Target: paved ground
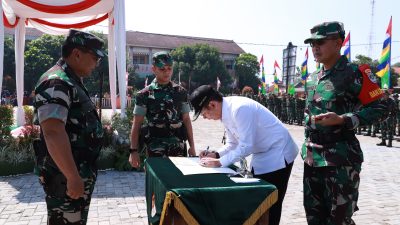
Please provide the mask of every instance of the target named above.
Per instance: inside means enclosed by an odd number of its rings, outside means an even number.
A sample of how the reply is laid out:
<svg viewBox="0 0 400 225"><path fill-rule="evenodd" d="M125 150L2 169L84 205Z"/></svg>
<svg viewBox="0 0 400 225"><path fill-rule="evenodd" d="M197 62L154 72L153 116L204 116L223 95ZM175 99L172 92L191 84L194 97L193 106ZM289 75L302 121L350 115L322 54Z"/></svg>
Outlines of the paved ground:
<svg viewBox="0 0 400 225"><path fill-rule="evenodd" d="M357 224L400 225L400 194L399 190L400 182L400 142L394 142L394 148L376 147L378 139L369 137L359 136L365 158L361 175L360 198L359 205L360 211L356 212L354 219ZM89 215L89 224L129 224L142 225L147 224L146 210L144 192L144 174L133 172L101 171L95 189ZM43 201L44 193L35 176L31 174L12 177L0 177L0 224L46 224L46 206ZM306 224L302 201L302 169L303 165L300 156L295 162L284 204L281 224ZM223 129L220 122L203 120L199 118L194 124L194 131L198 150L205 149L208 145L212 149L221 145L221 138L223 134ZM287 126L300 147L303 135L303 128L298 126Z"/></svg>

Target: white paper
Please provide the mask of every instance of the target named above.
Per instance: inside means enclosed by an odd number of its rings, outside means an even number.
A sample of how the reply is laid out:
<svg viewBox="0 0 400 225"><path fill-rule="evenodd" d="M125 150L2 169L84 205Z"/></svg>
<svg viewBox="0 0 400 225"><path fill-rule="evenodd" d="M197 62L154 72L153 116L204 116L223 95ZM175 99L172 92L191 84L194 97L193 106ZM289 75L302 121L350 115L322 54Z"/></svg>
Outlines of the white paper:
<svg viewBox="0 0 400 225"><path fill-rule="evenodd" d="M230 179L236 183L250 183L259 182L260 179L256 178L251 178L235 177L230 177Z"/></svg>
<svg viewBox="0 0 400 225"><path fill-rule="evenodd" d="M174 164L184 175L205 174L220 173L233 174L237 173L235 171L229 168L223 167L214 168L204 167L199 164L200 160L198 157L169 157L169 158Z"/></svg>

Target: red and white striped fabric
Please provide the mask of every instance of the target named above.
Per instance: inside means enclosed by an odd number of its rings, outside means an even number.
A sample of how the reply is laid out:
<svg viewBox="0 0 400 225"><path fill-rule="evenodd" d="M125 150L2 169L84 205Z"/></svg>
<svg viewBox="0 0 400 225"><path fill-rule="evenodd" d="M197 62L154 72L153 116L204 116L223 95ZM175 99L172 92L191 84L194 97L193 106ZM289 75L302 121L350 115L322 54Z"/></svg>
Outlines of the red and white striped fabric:
<svg viewBox="0 0 400 225"><path fill-rule="evenodd" d="M24 61L23 54L17 52L17 50L23 51L25 40L25 26L29 25L45 33L56 35L67 34L70 28L79 29L94 25L107 19L109 20L109 35L108 33L110 87L112 106L115 113L116 105L116 66L121 73L120 81L126 80L123 77L126 72L126 61L125 12L125 1L119 0L2 0L0 11L3 22L0 21L0 55L4 55L4 26L14 28L15 26L16 64L16 68L23 68L16 71L17 89L17 96L22 96L23 92L23 69ZM18 101L17 125L24 125L24 119L22 107L22 101ZM121 102L126 102L126 82L119 82L119 88L121 95ZM3 75L3 63L0 59L0 82L2 81ZM121 104L121 113L124 117L125 104ZM1 92L1 82L0 84L0 94Z"/></svg>

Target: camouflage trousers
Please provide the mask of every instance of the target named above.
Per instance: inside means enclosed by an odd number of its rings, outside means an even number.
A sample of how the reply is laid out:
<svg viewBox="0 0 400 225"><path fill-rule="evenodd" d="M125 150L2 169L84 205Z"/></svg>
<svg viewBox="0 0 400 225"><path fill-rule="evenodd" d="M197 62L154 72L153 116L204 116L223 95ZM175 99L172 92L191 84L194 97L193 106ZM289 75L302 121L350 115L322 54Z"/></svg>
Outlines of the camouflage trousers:
<svg viewBox="0 0 400 225"><path fill-rule="evenodd" d="M58 174L49 178L44 178L42 183L44 190L46 194L46 202L48 213L48 217L47 224L54 225L62 225L67 224L76 225L83 225L87 223L87 220L91 198L95 184L96 180L96 176L88 178L83 178L84 184L84 196L78 199L72 199L66 195L66 179L62 174Z"/></svg>
<svg viewBox="0 0 400 225"><path fill-rule="evenodd" d="M152 138L149 143L146 144L147 150L147 156L150 157L156 157L177 156L187 156L186 145L184 142L179 139L174 137L175 138Z"/></svg>
<svg viewBox="0 0 400 225"><path fill-rule="evenodd" d="M384 121L383 121L381 125L382 129L382 140L393 140L393 136L395 132L395 118L391 116L390 116Z"/></svg>
<svg viewBox="0 0 400 225"><path fill-rule="evenodd" d="M361 164L352 166L322 167L312 167L305 163L304 168L303 186L304 190L304 198L303 202L306 214L308 225L348 225L355 224L351 218L354 212L358 210L357 204L359 193L358 191L359 187L360 179L359 175L361 170Z"/></svg>

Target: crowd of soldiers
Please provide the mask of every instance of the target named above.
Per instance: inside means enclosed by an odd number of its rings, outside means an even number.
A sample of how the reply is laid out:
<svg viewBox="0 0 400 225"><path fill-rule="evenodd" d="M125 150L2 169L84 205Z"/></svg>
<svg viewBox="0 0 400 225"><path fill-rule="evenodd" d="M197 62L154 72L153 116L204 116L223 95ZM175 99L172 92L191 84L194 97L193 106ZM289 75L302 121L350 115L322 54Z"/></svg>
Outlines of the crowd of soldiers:
<svg viewBox="0 0 400 225"><path fill-rule="evenodd" d="M304 95L292 96L294 95L281 94L253 95L249 93L242 93L242 95L257 101L267 108L284 123L299 125L303 125L305 105L306 105ZM357 135L361 135L375 137L379 137L382 141L376 145L382 146L392 147L392 143L395 138L393 136L400 136L400 114L399 97L398 93L392 94L385 92L385 97L389 105L389 115L387 119L371 126L363 127L359 127L357 130ZM396 141L400 141L399 137Z"/></svg>
<svg viewBox="0 0 400 225"><path fill-rule="evenodd" d="M385 92L385 98L388 103L389 115L386 120L380 122L367 127L359 127L357 130L357 134L360 135L375 137L378 137L377 133L380 133L381 142L376 144L379 146L383 146L392 147L392 143L394 139L394 136L400 136L400 116L399 95L396 93L391 95L387 92ZM398 138L397 141L400 141Z"/></svg>
<svg viewBox="0 0 400 225"><path fill-rule="evenodd" d="M267 108L280 120L284 123L291 124L299 125L303 125L305 105L305 99L303 95L296 96L284 94L253 95L251 95L246 93L243 95L257 101L263 105Z"/></svg>

